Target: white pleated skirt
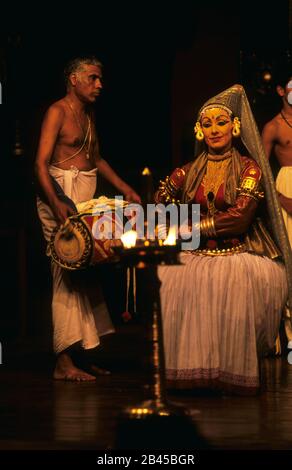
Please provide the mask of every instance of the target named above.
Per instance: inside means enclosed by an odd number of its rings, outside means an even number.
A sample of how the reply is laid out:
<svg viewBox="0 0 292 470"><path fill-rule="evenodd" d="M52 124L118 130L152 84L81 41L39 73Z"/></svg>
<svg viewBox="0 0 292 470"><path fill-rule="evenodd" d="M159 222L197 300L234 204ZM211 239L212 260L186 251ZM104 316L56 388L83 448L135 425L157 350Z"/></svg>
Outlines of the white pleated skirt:
<svg viewBox="0 0 292 470"><path fill-rule="evenodd" d="M278 332L282 309L287 299L287 285L285 269L281 262L253 254L245 253L223 256L205 256L197 255L193 252L182 252L181 257L182 266L161 266L158 270L158 275L162 283L160 288L167 383L169 387L187 388L204 387L218 388L245 394L255 393L259 386L259 369L258 358L266 354L273 346Z"/></svg>

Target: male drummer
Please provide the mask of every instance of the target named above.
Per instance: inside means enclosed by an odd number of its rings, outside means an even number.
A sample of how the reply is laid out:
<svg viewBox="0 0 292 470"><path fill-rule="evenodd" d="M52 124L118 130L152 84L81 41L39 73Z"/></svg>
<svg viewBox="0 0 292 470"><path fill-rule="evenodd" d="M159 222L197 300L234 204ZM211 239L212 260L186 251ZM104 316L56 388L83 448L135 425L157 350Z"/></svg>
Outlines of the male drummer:
<svg viewBox="0 0 292 470"><path fill-rule="evenodd" d="M280 168L276 180L276 188L278 192L279 200L282 207L282 213L291 246L292 248L292 71L291 68L287 70L281 70L276 78L276 90L282 101L282 108L278 114L271 120L265 124L262 133L262 138L263 144L267 157L275 157ZM292 350L292 330L290 320L290 313L286 308L285 329L287 340L287 348Z"/></svg>
<svg viewBox="0 0 292 470"><path fill-rule="evenodd" d="M92 199L96 189L96 175L97 171L121 192L127 201L141 203L140 198L134 190L120 178L105 160L100 155L92 108L102 89L102 64L94 57L85 57L72 60L65 69L65 76L67 91L65 97L52 104L46 112L42 125L35 165L35 170L42 194L37 201L38 212L42 225L45 238L48 242L53 230L56 226L64 223L67 217L74 213L74 204ZM80 278L78 282L53 262L52 266L53 284L53 298L52 302L54 349L57 355L54 378L75 381L88 381L95 380L94 373L103 371L95 367L90 374L77 367L74 361L74 351L80 346L88 351L100 344L99 337L114 330L99 286L95 286L95 296L94 300Z"/></svg>

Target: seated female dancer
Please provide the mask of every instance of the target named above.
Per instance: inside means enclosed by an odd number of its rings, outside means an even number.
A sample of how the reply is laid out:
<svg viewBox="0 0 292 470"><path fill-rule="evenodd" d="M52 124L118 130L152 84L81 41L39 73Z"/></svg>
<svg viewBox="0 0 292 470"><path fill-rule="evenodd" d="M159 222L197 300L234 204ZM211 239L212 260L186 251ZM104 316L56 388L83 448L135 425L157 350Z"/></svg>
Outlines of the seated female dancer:
<svg viewBox="0 0 292 470"><path fill-rule="evenodd" d="M287 280L291 293L291 257L270 170L263 152L258 131L243 88L239 85L235 85L206 102L200 110L195 128L196 137L204 147L194 161L174 171L170 178L161 184L155 196L156 202L164 203L175 199L188 204L200 204L200 245L197 250L181 251L182 266L159 266L159 277L161 281L161 297L167 384L172 388L208 387L243 394L254 394L259 388L259 368L258 357L267 353L273 346L278 332L282 308L287 300L288 291ZM242 156L235 147L235 142L240 136L249 156ZM268 201L269 219L272 230L270 234L262 219Z"/></svg>

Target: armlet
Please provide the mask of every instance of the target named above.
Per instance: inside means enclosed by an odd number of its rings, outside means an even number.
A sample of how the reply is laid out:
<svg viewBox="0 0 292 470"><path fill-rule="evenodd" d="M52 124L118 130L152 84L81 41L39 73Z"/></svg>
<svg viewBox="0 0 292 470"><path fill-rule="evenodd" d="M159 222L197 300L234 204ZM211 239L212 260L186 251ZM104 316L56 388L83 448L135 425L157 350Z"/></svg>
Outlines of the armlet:
<svg viewBox="0 0 292 470"><path fill-rule="evenodd" d="M260 169L250 168L244 172L244 174L240 182L239 188L237 188L238 196L247 196L252 198L258 201L264 197L264 192L259 190L261 173Z"/></svg>
<svg viewBox="0 0 292 470"><path fill-rule="evenodd" d="M167 202L172 203L180 203L179 199L177 199L177 195L183 184L185 176L185 171L180 168L176 168L171 175L166 177L165 180L161 180L158 191L160 196Z"/></svg>

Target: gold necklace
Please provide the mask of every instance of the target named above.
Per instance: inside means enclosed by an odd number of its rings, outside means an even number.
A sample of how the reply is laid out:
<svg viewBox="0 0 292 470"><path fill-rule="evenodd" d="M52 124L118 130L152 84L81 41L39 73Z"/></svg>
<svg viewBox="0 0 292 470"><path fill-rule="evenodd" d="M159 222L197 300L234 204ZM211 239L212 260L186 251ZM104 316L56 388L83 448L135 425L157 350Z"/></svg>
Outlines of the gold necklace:
<svg viewBox="0 0 292 470"><path fill-rule="evenodd" d="M87 115L88 123L88 127L86 132L84 132L84 130L82 126L78 116L73 107L70 101L65 98L65 99L73 113L75 120L80 128L82 132L84 140L82 145L82 149L84 147L88 138L88 144L86 154L86 159L90 159L90 149L92 136L91 129L91 120L89 116L90 115Z"/></svg>
<svg viewBox="0 0 292 470"><path fill-rule="evenodd" d="M206 172L202 182L204 189L204 195L208 201L208 194L213 193L214 201L218 191L221 185L224 183L227 166L228 166L231 158L226 158L222 160L208 160Z"/></svg>
<svg viewBox="0 0 292 470"><path fill-rule="evenodd" d="M282 111L280 111L280 113L282 117L289 127L292 128L292 126L288 121L286 117L284 115Z"/></svg>

